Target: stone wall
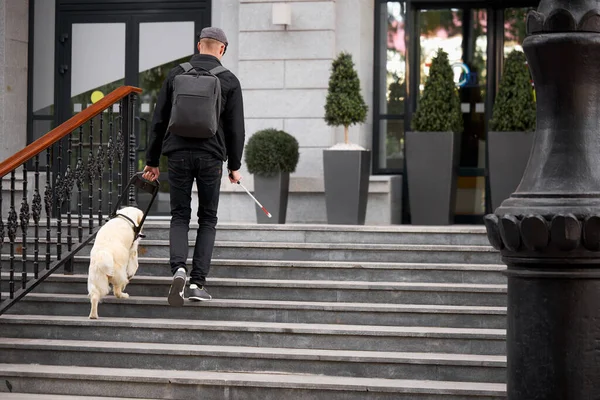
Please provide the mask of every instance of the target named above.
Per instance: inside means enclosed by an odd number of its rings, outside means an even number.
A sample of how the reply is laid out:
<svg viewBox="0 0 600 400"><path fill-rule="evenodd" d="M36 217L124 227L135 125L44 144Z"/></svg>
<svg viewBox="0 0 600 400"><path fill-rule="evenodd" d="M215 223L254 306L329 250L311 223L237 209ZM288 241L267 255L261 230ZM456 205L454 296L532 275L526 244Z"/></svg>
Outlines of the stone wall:
<svg viewBox="0 0 600 400"><path fill-rule="evenodd" d="M271 127L285 130L296 137L300 145L300 160L296 171L291 177L288 222L326 222L323 186L323 150L343 140L343 128L328 127L324 120L324 110L331 64L336 55L343 51L351 53L361 82L362 93L369 108L367 123L350 128L350 140L368 149L372 147L373 46L374 38L374 2L370 0L213 0L212 24L224 28L230 40L228 51L223 60L224 65L237 74L242 84L244 96L247 140L258 130ZM367 214L367 224L387 224L400 222L401 197L401 177L372 177ZM237 185L230 185L224 174L219 217L221 221L255 221L254 204ZM285 26L272 24L273 3L289 3L291 10L291 25ZM241 171L245 185L252 191L253 179L243 164Z"/></svg>
<svg viewBox="0 0 600 400"><path fill-rule="evenodd" d="M271 20L273 2L260 2L252 0L241 0L239 12L239 77L244 90L246 125L248 137L258 130L269 127L282 129L296 137L300 145L300 158L296 175L304 177L319 177L323 176L322 149L333 145L333 130L325 124L323 117L329 74L329 68L336 51L336 2L331 0L289 2L291 6L292 21L290 26L273 25Z"/></svg>
<svg viewBox="0 0 600 400"><path fill-rule="evenodd" d="M360 77L365 99L369 107L372 101L373 35L373 5L371 0L303 0L285 1L251 0L213 2L213 24L224 28L230 38L231 44L223 61L225 65L237 74L242 84L244 95L247 139L258 130L269 127L283 129L297 138L300 145L300 161L296 172L293 176L319 178L323 177L322 150L343 139L343 128L335 129L327 126L323 119L325 101L332 59L343 50L352 53ZM372 128L370 114L369 121L361 126L351 128L350 140L367 148L371 148ZM291 26L272 25L272 4L286 2L291 6Z"/></svg>
<svg viewBox="0 0 600 400"><path fill-rule="evenodd" d="M21 149L26 145L27 109L28 34L28 0L0 0L0 160L3 160Z"/></svg>

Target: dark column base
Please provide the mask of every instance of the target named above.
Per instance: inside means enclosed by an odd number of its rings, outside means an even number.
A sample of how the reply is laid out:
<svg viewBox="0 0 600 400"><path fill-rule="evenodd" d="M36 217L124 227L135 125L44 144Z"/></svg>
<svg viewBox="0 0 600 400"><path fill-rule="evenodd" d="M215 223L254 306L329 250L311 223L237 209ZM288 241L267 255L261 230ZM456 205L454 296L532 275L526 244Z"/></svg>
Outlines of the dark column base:
<svg viewBox="0 0 600 400"><path fill-rule="evenodd" d="M508 384L507 392L509 400L583 400L600 399L600 264L595 268L574 270L572 264L556 266L547 270L525 270L509 266L508 275L508 324L507 328Z"/></svg>

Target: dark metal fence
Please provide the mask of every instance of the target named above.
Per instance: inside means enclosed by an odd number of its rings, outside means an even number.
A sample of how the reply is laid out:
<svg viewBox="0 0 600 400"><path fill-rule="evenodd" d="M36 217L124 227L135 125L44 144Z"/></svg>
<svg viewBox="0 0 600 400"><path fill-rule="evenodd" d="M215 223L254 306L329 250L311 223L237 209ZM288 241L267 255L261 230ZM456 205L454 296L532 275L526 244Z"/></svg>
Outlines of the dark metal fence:
<svg viewBox="0 0 600 400"><path fill-rule="evenodd" d="M63 267L66 274L73 273L73 256L92 241L97 231L113 210L113 206L137 168L135 124L135 99L141 89L125 86L114 91L0 164L0 314L2 314L59 268ZM135 203L135 187L128 189L127 204Z"/></svg>

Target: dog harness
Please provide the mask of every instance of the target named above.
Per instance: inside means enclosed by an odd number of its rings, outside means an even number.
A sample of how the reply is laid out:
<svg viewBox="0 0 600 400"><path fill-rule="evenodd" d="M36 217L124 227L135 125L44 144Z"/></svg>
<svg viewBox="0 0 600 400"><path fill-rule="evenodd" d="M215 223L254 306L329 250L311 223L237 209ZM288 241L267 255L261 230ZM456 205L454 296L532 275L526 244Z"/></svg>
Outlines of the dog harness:
<svg viewBox="0 0 600 400"><path fill-rule="evenodd" d="M125 215L121 214L117 214L112 218L116 217L120 217L126 220L132 224L132 226L134 233L134 240L136 240L139 238L143 238L147 237L143 234L139 232L141 231L141 226L136 226L135 222L132 219Z"/></svg>

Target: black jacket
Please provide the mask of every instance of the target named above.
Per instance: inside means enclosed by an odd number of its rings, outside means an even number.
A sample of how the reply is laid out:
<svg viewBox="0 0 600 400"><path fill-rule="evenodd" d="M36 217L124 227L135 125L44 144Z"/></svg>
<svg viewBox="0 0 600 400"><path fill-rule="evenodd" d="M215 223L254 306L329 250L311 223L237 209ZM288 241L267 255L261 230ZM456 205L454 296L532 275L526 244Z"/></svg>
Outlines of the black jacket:
<svg viewBox="0 0 600 400"><path fill-rule="evenodd" d="M159 93L150 130L151 139L147 153L147 166L158 167L161 153L167 156L173 151L182 150L198 150L213 154L223 161L228 160L228 170L238 170L241 166L241 161L245 138L243 103L241 87L239 81L235 75L229 71L217 75L221 82L222 94L222 108L218 132L214 137L207 139L201 139L187 138L171 134L167 130L171 112L174 77L184 72L180 66L176 66L168 74ZM221 65L216 57L204 54L195 54L189 62L196 68L211 69Z"/></svg>

